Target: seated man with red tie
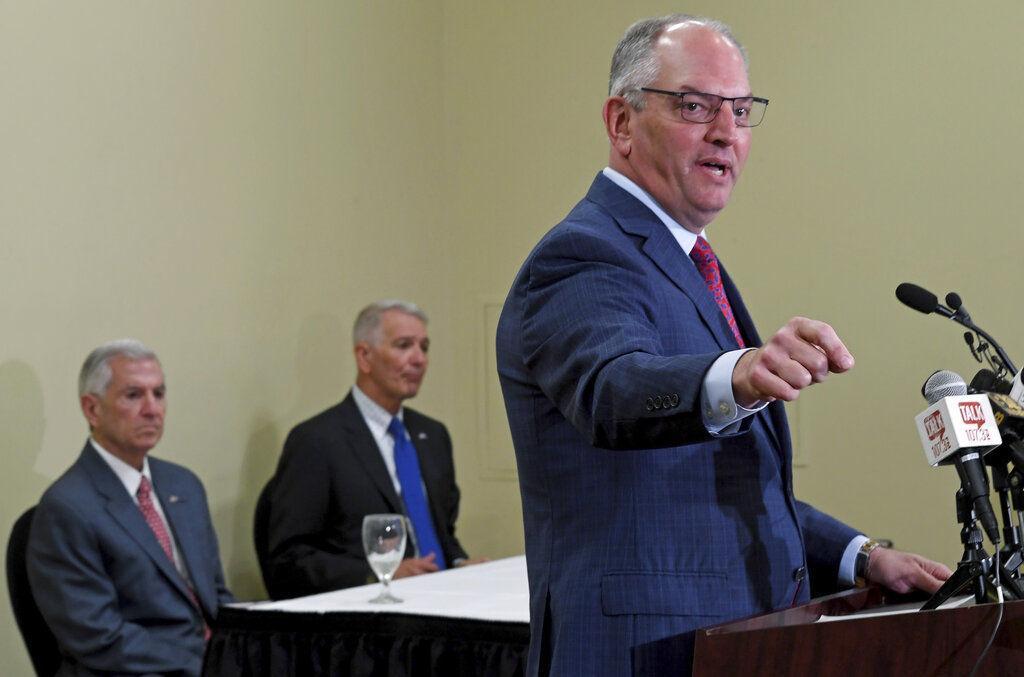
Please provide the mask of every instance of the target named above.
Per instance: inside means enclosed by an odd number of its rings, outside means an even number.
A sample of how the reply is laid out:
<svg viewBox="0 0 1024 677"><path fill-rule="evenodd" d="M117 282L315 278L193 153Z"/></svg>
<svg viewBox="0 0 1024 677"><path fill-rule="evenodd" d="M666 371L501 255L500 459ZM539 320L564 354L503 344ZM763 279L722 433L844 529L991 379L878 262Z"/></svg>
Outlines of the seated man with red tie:
<svg viewBox="0 0 1024 677"><path fill-rule="evenodd" d="M358 373L354 387L342 402L297 425L288 435L276 473L268 484L268 524L265 581L271 597L282 599L360 585L375 580L366 561L361 538L363 516L376 513L399 513L408 516L410 536L405 558L396 573L396 578L433 572L468 563L467 555L454 534L460 495L455 480L451 441L445 425L402 404L417 394L428 365L427 317L415 304L399 301L381 301L365 307L356 320L353 333L354 351Z"/></svg>
<svg viewBox="0 0 1024 677"><path fill-rule="evenodd" d="M58 675L127 674L199 675L210 622L221 605L234 601L225 584L218 547L203 486L193 473L181 466L147 455L161 439L166 409L166 389L161 365L156 355L137 340L125 339L99 346L86 359L79 378L80 405L90 428L90 437L76 462L44 493L33 518L26 560L33 596L60 647L63 661Z"/></svg>

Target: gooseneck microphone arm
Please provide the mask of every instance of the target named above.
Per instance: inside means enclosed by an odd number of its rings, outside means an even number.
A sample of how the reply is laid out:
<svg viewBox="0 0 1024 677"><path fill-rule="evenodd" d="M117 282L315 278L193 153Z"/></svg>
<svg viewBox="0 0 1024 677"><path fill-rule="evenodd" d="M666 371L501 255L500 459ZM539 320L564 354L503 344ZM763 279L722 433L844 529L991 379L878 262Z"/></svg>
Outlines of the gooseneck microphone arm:
<svg viewBox="0 0 1024 677"><path fill-rule="evenodd" d="M1001 345L990 335L975 324L964 308L960 296L952 292L946 296L946 300L953 308L940 304L936 295L913 283L905 282L897 286L895 293L898 300L907 306L924 314L934 313L958 323L976 333L988 342L993 348L1007 370L1012 374L1018 371L1015 365Z"/></svg>

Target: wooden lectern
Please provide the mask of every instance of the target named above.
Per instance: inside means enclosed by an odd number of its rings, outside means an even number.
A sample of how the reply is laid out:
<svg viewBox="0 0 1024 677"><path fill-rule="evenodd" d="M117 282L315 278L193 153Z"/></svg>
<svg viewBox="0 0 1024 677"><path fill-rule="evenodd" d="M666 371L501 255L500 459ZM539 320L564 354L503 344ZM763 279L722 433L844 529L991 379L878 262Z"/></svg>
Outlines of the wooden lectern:
<svg viewBox="0 0 1024 677"><path fill-rule="evenodd" d="M969 675L991 634L999 612L996 604L817 623L821 616L842 616L883 606L894 600L879 588L846 591L811 601L806 605L699 630L693 639L693 677L708 677L724 675L759 676L812 676L816 677L866 675L873 677L894 676ZM981 675L1010 675L1024 672L1024 601L1006 602L1001 627L977 674ZM665 674L680 673L679 667L664 666Z"/></svg>

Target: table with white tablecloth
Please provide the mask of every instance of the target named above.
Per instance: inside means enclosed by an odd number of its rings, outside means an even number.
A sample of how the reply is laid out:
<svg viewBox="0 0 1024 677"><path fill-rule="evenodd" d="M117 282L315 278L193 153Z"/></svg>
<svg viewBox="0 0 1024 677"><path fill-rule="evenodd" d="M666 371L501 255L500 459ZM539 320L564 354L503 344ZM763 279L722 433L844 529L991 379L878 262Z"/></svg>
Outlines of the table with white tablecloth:
<svg viewBox="0 0 1024 677"><path fill-rule="evenodd" d="M404 601L399 604L370 604L381 588L378 583L290 600L236 604L221 609L208 646L204 675L452 675L456 674L523 675L529 636L529 602L525 558L521 556L419 576L392 581L392 592Z"/></svg>

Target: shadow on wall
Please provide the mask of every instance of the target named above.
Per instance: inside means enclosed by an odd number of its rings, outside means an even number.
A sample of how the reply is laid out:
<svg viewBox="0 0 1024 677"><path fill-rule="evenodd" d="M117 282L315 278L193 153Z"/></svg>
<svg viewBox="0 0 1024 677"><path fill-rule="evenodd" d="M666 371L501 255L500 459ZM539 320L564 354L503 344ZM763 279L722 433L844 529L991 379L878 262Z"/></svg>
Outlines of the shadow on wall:
<svg viewBox="0 0 1024 677"><path fill-rule="evenodd" d="M0 458L4 471L0 476L0 549L5 555L11 528L15 520L28 508L36 503L51 480L35 471L35 464L40 454L46 425L42 387L35 370L27 363L16 359L0 363ZM30 669L27 655L16 627L10 605L5 578L0 607L0 626L6 628L0 638L0 673L15 674Z"/></svg>
<svg viewBox="0 0 1024 677"><path fill-rule="evenodd" d="M340 401L348 389L352 376L346 376L345 367L351 341L349 325L333 315L318 314L307 318L300 327L296 347L294 401L287 411L277 414L263 410L254 416L238 476L238 504L224 510L232 514L224 515L231 523L232 559L224 562L225 574L233 592L239 600L263 599L267 597L256 559L253 538L253 521L256 501L261 490L275 471L286 433L299 422ZM263 387L276 387L270 383Z"/></svg>
<svg viewBox="0 0 1024 677"><path fill-rule="evenodd" d="M279 426L269 414L262 412L255 417L238 474L239 488L237 505L225 507L224 512L230 514L218 516L217 522L222 517L230 520L232 537L231 560L223 562L226 578L232 591L239 600L268 599L256 560L253 538L253 519L257 497L264 484L274 471L283 441ZM222 535L222 556L225 551Z"/></svg>

